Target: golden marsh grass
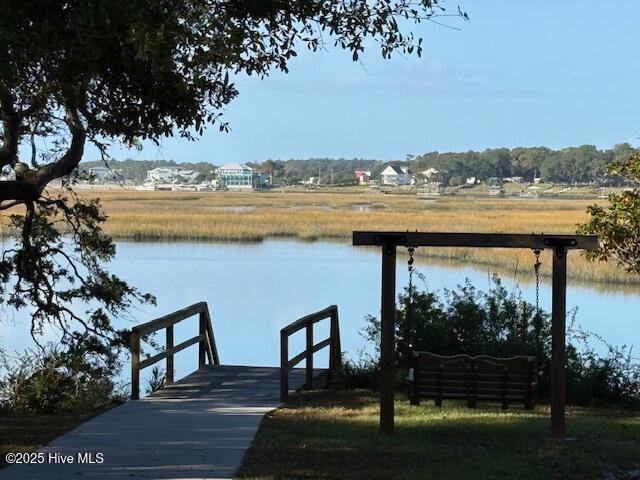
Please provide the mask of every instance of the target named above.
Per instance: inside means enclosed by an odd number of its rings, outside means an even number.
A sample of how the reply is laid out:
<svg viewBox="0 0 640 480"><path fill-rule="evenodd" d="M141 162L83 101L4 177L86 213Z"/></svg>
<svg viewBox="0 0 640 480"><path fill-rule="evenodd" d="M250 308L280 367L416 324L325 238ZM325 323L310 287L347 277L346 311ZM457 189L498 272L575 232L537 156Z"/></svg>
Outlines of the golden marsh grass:
<svg viewBox="0 0 640 480"><path fill-rule="evenodd" d="M360 192L338 193L275 191L264 193L215 192L211 193L175 192L93 191L82 194L100 197L108 217L106 232L118 239L196 241L205 240L228 241L259 241L267 238L290 237L308 240L325 239L350 239L353 230L444 231L544 233L573 233L577 224L587 219L586 207L595 200L573 200L502 198L498 199L482 198L447 197L425 200L414 196ZM418 255L426 255L472 263L514 268L517 264L524 268L532 263L532 252L523 250L441 249L418 249ZM637 283L637 279L629 276L612 263L591 263L575 252L569 256L569 276L576 280L591 282ZM542 274L550 274L550 259L544 259Z"/></svg>

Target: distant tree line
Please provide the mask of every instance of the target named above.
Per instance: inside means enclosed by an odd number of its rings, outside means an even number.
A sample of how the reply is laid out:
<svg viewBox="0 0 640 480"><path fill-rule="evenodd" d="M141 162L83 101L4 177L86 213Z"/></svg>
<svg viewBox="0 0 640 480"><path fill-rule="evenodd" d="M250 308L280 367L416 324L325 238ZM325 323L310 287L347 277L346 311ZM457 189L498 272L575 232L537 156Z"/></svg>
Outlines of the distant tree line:
<svg viewBox="0 0 640 480"><path fill-rule="evenodd" d="M403 161L388 162L368 159L336 159L322 158L278 160L268 160L261 162L248 162L249 166L271 178L274 185L294 185L311 178L323 185L356 185L355 170L371 170L374 180L387 165L407 165L415 175L432 167L437 170L435 180L450 185L462 184L471 176L483 182L490 178L521 177L528 182L541 177L544 182L559 183L591 183L619 185L625 182L624 177L608 174L606 164L624 162L631 154L640 153L626 142L601 151L591 144L555 150L544 147L528 147L488 149L481 152L475 151L456 153L429 152ZM216 166L208 162L180 163L170 160L137 160L128 159L120 161L110 161L111 168L120 171L126 180L143 181L148 170L160 167L179 166L197 171L208 180ZM90 161L80 164L81 169L104 165L102 161Z"/></svg>
<svg viewBox="0 0 640 480"><path fill-rule="evenodd" d="M380 160L311 158L312 159L300 160L293 159L287 160L269 160L259 163L250 163L249 165L261 172L271 176L274 184L294 185L302 181L308 181L312 176L323 185L353 185L357 183L354 170L367 170L372 171L378 169L384 163Z"/></svg>
<svg viewBox="0 0 640 480"><path fill-rule="evenodd" d="M431 168L438 169L436 180L449 184L463 183L467 178L475 177L483 182L492 177L504 178L518 176L530 182L536 177L546 182L559 183L622 183L622 177L613 177L607 174L606 165L612 162L620 162L636 151L629 144L624 143L607 150L598 150L593 144L554 150L544 147L487 149L481 152L471 151L463 153L447 153L431 152L416 157L408 164L414 173Z"/></svg>

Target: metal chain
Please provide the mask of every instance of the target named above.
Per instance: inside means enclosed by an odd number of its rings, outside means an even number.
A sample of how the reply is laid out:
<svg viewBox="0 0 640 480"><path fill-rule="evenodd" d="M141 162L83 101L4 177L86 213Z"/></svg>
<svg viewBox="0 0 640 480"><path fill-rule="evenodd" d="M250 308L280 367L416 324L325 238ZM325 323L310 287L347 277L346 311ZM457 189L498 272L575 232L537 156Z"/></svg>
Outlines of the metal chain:
<svg viewBox="0 0 640 480"><path fill-rule="evenodd" d="M536 315L540 314L539 298L540 276L540 268L541 264L540 259L541 249L535 249L533 250L536 260L534 266L536 285L536 298L535 302L536 306Z"/></svg>
<svg viewBox="0 0 640 480"><path fill-rule="evenodd" d="M406 316L409 326L409 347L412 351L413 347L413 337L412 333L413 327L413 307L412 303L413 299L413 275L415 268L413 267L414 259L414 255L415 247L411 246L406 248L409 254L408 264L409 280L409 291Z"/></svg>

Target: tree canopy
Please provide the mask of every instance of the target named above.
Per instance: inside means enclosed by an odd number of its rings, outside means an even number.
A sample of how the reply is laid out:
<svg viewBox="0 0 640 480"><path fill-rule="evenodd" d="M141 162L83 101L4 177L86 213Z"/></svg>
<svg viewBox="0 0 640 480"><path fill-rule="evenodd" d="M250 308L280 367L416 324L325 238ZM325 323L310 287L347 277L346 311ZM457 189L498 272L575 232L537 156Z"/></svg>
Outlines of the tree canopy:
<svg viewBox="0 0 640 480"><path fill-rule="evenodd" d="M287 72L289 62L300 46L314 51L324 47L325 41L350 52L355 61L370 42L376 42L385 59L395 52L421 54L421 40L401 30L402 22L426 20L443 13L436 0L327 0L221 0L217 1L173 0L83 0L32 2L9 0L0 5L0 100L1 132L0 167L11 166L16 172L19 183L6 186L0 193L0 199L36 198L51 180L71 173L81 160L86 142L91 141L106 153L106 142L118 141L132 147L142 140L160 141L162 137L178 134L188 139L201 133L207 124L216 123L222 131L229 127L221 117L222 109L239 93L231 79L234 74L267 75L273 68ZM31 158L31 166L17 160L19 143L35 137L55 138L56 144L41 158Z"/></svg>
<svg viewBox="0 0 640 480"><path fill-rule="evenodd" d="M0 171L14 169L16 181L0 181L0 210L11 209L10 225L16 235L13 244L4 245L0 262L0 301L17 309L28 308L32 310L32 336L48 321L63 330L63 339L70 345L87 342L93 351L107 353L122 340L109 318L126 310L133 300L153 301L101 267L114 255L113 241L100 230L105 219L98 202L75 197L71 174L81 161L87 142L92 142L107 160L111 142L135 148L143 139L159 143L163 137L178 135L190 140L202 133L206 125L215 124L223 131L229 128L222 116L223 108L239 94L233 81L235 74L266 76L274 69L285 71L300 47L315 51L329 43L350 53L354 61L372 44L387 58L396 52L421 55L421 41L403 29L409 23L431 19L444 13L436 0L49 0L38 2L7 0L0 3L0 135ZM73 308L76 301L93 304L81 315ZM52 180L62 178L62 190L46 190ZM29 159L21 158L21 145L31 146ZM39 151L36 145L45 142L47 148Z"/></svg>
<svg viewBox="0 0 640 480"><path fill-rule="evenodd" d="M634 274L640 274L640 187L640 153L634 153L626 158L611 163L607 168L611 174L626 178L635 185L635 188L629 188L622 192L609 195L609 206L593 205L588 208L590 216L588 221L579 226L579 233L599 235L600 247L596 251L586 253L587 257L593 260L615 261L628 272Z"/></svg>

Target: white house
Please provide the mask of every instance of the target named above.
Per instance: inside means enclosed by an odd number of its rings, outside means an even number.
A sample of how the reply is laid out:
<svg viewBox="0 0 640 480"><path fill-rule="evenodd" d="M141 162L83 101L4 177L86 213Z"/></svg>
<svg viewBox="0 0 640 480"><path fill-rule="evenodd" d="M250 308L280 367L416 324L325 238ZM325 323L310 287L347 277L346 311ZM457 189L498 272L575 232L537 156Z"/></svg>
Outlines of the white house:
<svg viewBox="0 0 640 480"><path fill-rule="evenodd" d="M410 185L412 180L411 173L407 167L401 166L388 166L380 173L380 185Z"/></svg>
<svg viewBox="0 0 640 480"><path fill-rule="evenodd" d="M195 181L198 175L198 172L180 167L160 167L147 171L147 179L148 181L164 183L171 183L182 178L188 183Z"/></svg>
<svg viewBox="0 0 640 480"><path fill-rule="evenodd" d="M95 166L88 169L82 169L81 172L89 177L93 180L100 182L103 182L119 180L123 180L121 170L114 170L105 166Z"/></svg>

